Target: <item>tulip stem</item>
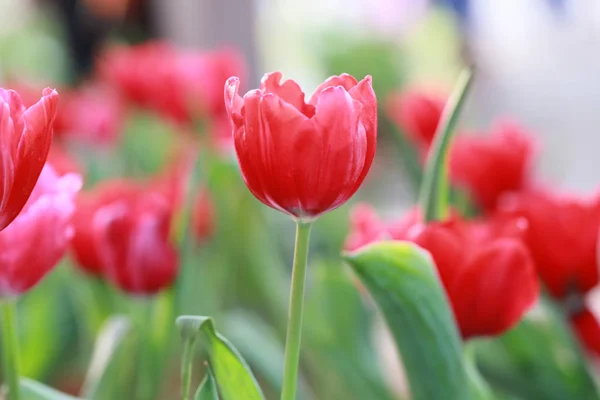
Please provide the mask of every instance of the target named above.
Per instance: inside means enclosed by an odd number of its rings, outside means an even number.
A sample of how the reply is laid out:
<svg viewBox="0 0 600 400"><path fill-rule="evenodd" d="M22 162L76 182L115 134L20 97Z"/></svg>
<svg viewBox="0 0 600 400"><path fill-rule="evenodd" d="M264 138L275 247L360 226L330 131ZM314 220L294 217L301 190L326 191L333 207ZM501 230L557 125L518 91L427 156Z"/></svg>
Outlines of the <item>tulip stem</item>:
<svg viewBox="0 0 600 400"><path fill-rule="evenodd" d="M8 400L19 400L20 396L19 379L19 353L16 320L16 301L9 299L0 302L1 313L2 317L2 342L3 364L3 371L6 384L8 388Z"/></svg>
<svg viewBox="0 0 600 400"><path fill-rule="evenodd" d="M307 261L311 224L298 221L297 223L293 266L290 295L288 325L287 330L285 354L284 373L281 400L295 400L299 366L300 350L302 329L303 309Z"/></svg>

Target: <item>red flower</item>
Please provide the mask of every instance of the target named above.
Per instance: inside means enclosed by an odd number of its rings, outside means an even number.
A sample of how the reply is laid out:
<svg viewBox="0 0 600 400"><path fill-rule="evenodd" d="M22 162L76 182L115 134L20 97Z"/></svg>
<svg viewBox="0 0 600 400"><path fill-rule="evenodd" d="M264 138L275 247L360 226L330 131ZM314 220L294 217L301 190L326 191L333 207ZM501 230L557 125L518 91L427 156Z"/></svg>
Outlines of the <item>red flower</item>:
<svg viewBox="0 0 600 400"><path fill-rule="evenodd" d="M445 97L437 94L414 90L390 95L387 102L387 113L389 116L413 142L423 149L428 149L434 138L446 101Z"/></svg>
<svg viewBox="0 0 600 400"><path fill-rule="evenodd" d="M123 127L125 115L125 106L120 96L115 92L106 87L95 86L86 86L63 93L54 127L56 135L73 138L96 144L112 144L118 139Z"/></svg>
<svg viewBox="0 0 600 400"><path fill-rule="evenodd" d="M526 241L535 261L539 275L551 294L557 298L562 298L569 294L585 293L598 284L598 234L600 226L600 195L587 199L571 198L554 193L541 191L515 194L505 199L501 204L501 212L525 217L529 224Z"/></svg>
<svg viewBox="0 0 600 400"><path fill-rule="evenodd" d="M169 238L172 214L171 204L163 193L124 181L112 181L100 186L80 199L75 220L76 235L72 243L76 257L81 267L91 273L102 276L124 291L134 294L153 294L170 285L175 278L178 270L178 256L175 248L170 242Z"/></svg>
<svg viewBox="0 0 600 400"><path fill-rule="evenodd" d="M482 207L486 210L493 210L499 197L506 192L521 190L526 186L535 146L532 139L519 127L513 123L503 122L494 127L491 134L487 136L457 136L451 148L449 171L452 182L457 185L468 189Z"/></svg>
<svg viewBox="0 0 600 400"><path fill-rule="evenodd" d="M127 99L138 105L158 112L179 123L190 123L197 119L208 117L212 119L224 114L225 110L223 105L222 96L223 85L229 76L243 74L245 69L242 57L232 50L226 49L210 52L196 52L180 50L165 42L148 42L140 45L127 47L123 46L111 49L101 56L100 73L104 79L119 89Z"/></svg>
<svg viewBox="0 0 600 400"><path fill-rule="evenodd" d="M467 222L454 215L449 221L426 224L417 223L415 217L418 213L413 212L405 219L388 225L384 232L392 239L412 241L430 252L434 260L442 282L450 301L458 325L464 339L479 336L499 335L516 324L534 303L538 293L538 283L532 258L521 239L524 227L522 219L501 220L489 222ZM354 225L353 227L366 231L364 227ZM376 223L374 233L380 229ZM357 237L357 233L353 232L350 237Z"/></svg>
<svg viewBox="0 0 600 400"><path fill-rule="evenodd" d="M377 123L377 108L375 95L371 86L371 76L358 82L348 74L331 77L318 87L307 104L299 85L292 80L282 82L282 73L276 72L264 76L260 89L250 91L243 98L238 95L239 78L231 77L225 85L225 99L233 130L235 147L243 178L251 192L264 204L297 218L313 219L344 204L358 189L368 172L375 154Z"/></svg>
<svg viewBox="0 0 600 400"><path fill-rule="evenodd" d="M177 274L179 261L176 249L169 241L172 211L166 198L157 192L141 192L134 195L122 198L98 209L94 217L94 240L101 262L104 276L122 290L132 294L146 295L155 293L171 285Z"/></svg>
<svg viewBox="0 0 600 400"><path fill-rule="evenodd" d="M10 225L0 233L0 298L22 294L38 283L60 260L66 251L73 232L70 222L75 206L74 198L81 185L81 178L71 173L59 178L50 166L46 166L42 171L38 181L27 203L22 211Z"/></svg>
<svg viewBox="0 0 600 400"><path fill-rule="evenodd" d="M600 356L600 325L597 318L586 306L583 310L570 317L570 322L572 327L580 342L584 345L586 349L598 356Z"/></svg>
<svg viewBox="0 0 600 400"><path fill-rule="evenodd" d="M73 216L73 224L75 232L71 242L71 246L78 266L84 271L93 275L101 276L103 273L103 267L98 248L95 242L95 229L94 218L99 209L116 201L122 198L133 196L140 188L131 182L124 180L104 181L96 187L93 191L81 193L78 197L76 210Z"/></svg>
<svg viewBox="0 0 600 400"><path fill-rule="evenodd" d="M3 183L0 192L0 230L4 229L14 220L26 203L40 175L49 151L53 133L52 126L56 113L58 95L56 91L46 88L43 92L42 98L34 105L26 109L23 105L18 94L11 90L0 89L0 131L1 165L0 169Z"/></svg>

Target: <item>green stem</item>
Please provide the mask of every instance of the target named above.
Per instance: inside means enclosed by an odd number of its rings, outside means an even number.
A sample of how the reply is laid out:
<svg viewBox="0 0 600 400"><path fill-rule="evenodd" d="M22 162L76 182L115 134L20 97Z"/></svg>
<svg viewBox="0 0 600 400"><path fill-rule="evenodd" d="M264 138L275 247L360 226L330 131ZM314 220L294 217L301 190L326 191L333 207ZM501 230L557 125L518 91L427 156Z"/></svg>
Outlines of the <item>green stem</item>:
<svg viewBox="0 0 600 400"><path fill-rule="evenodd" d="M156 361L154 355L155 350L152 338L152 334L154 311L154 297L143 298L134 300L140 301L134 305L139 307L136 314L137 320L137 328L139 336L138 371L136 391L136 400L150 400L156 397L154 390L154 386L156 383L154 364Z"/></svg>
<svg viewBox="0 0 600 400"><path fill-rule="evenodd" d="M297 380L299 365L302 325L305 281L307 262L308 248L311 224L309 223L297 222L295 247L290 298L288 324L286 342L283 385L282 388L281 400L294 400L296 394Z"/></svg>
<svg viewBox="0 0 600 400"><path fill-rule="evenodd" d="M465 343L464 352L464 360L470 387L471 398L474 400L494 400L495 397L487 382L482 377L478 369L476 361L476 349L474 343Z"/></svg>
<svg viewBox="0 0 600 400"><path fill-rule="evenodd" d="M0 302L2 318L2 337L3 369L7 386L9 391L8 396L8 400L19 400L20 396L19 389L19 352L16 319L16 303L13 299Z"/></svg>
<svg viewBox="0 0 600 400"><path fill-rule="evenodd" d="M191 385L191 379L193 364L193 359L195 343L195 339L193 336L192 338L185 340L181 368L181 382L182 400L189 400L189 397Z"/></svg>

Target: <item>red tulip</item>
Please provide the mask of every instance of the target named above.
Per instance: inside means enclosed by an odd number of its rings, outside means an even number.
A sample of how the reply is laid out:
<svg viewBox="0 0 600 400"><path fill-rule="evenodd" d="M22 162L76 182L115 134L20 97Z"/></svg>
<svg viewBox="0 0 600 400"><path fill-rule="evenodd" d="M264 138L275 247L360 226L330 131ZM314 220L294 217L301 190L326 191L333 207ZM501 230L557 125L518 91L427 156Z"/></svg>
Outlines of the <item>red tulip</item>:
<svg viewBox="0 0 600 400"><path fill-rule="evenodd" d="M526 237L526 242L533 256L539 275L551 294L557 298L562 298L570 294L584 294L597 285L599 280L598 269L598 234L600 226L600 195L587 199L564 196L549 192L540 191L515 194L504 199L500 206L502 212L524 217L528 220L529 228Z"/></svg>
<svg viewBox="0 0 600 400"><path fill-rule="evenodd" d="M50 166L46 166L42 171L38 181L22 211L11 224L0 233L0 298L22 294L34 286L60 261L67 249L73 230L70 222L75 206L74 198L81 185L81 180L79 176L72 174L59 177Z"/></svg>
<svg viewBox="0 0 600 400"><path fill-rule="evenodd" d="M137 185L125 180L115 180L111 181L106 181L97 186L93 191L81 193L78 197L76 210L73 216L74 235L71 242L71 246L76 260L76 265L86 272L98 276L102 276L103 272L103 266L97 245L95 241L95 227L94 218L99 209L123 198L134 196L140 188Z"/></svg>
<svg viewBox="0 0 600 400"><path fill-rule="evenodd" d="M391 223L378 236L385 234L391 239L412 241L430 252L434 260L442 282L451 303L456 320L464 339L480 336L499 335L514 326L534 303L538 293L538 283L532 258L521 239L524 228L522 219L501 220L489 222L467 222L454 215L449 221L426 224L418 223L415 217L418 213L412 212L406 219ZM349 238L360 236L353 230ZM374 233L382 228L376 223ZM364 227L353 225L354 229L358 228L365 231Z"/></svg>
<svg viewBox="0 0 600 400"><path fill-rule="evenodd" d="M451 148L449 171L452 182L458 186L466 188L471 192L478 204L486 210L493 210L500 196L508 192L521 190L527 185L534 149L534 143L531 137L517 125L508 122L504 122L496 125L489 136L457 136Z"/></svg>
<svg viewBox="0 0 600 400"><path fill-rule="evenodd" d="M23 105L18 94L11 90L0 89L0 112L1 162L2 188L0 192L0 230L4 229L12 222L22 209L27 201L40 175L49 151L53 133L52 126L56 113L58 95L56 91L47 88L43 92L42 98L34 105L26 109Z"/></svg>
<svg viewBox="0 0 600 400"><path fill-rule="evenodd" d="M423 149L428 149L434 138L446 101L445 97L434 93L429 93L415 90L396 94L392 94L388 99L387 104L387 112L389 116L413 142Z"/></svg>
<svg viewBox="0 0 600 400"><path fill-rule="evenodd" d="M125 115L125 104L117 93L106 87L95 85L82 87L63 93L54 127L56 135L73 138L95 144L112 144L118 139L123 127Z"/></svg>
<svg viewBox="0 0 600 400"><path fill-rule="evenodd" d="M123 291L133 294L146 295L155 293L171 285L178 273L178 254L173 244L169 242L172 211L166 198L157 192L141 192L132 196L124 197L99 209L94 216L94 240L101 262L104 276Z"/></svg>
<svg viewBox="0 0 600 400"><path fill-rule="evenodd" d="M111 181L80 197L75 222L76 235L72 243L79 265L88 272L104 277L125 292L144 295L153 294L170 285L175 278L178 270L178 256L175 248L169 240L171 221L173 212L170 203L165 195L157 190L149 189L135 183L124 181Z"/></svg>
<svg viewBox="0 0 600 400"><path fill-rule="evenodd" d="M375 95L371 86L371 76L358 82L348 74L331 77L318 87L315 93L306 104L303 92L294 80L282 81L282 73L276 72L267 75L263 78L260 89L250 91L243 98L238 94L239 78L231 77L225 85L225 101L232 125L235 147L243 178L251 192L263 203L296 218L310 220L345 203L358 189L368 172L375 154L377 123L377 108Z"/></svg>
<svg viewBox="0 0 600 400"><path fill-rule="evenodd" d="M226 49L210 52L195 52L178 49L165 42L148 42L140 45L127 47L123 46L111 49L101 56L100 73L104 79L121 91L127 99L140 106L159 112L164 116L180 123L190 123L203 118L216 119L225 113L222 97L223 84L229 76L243 74L245 69L242 57L232 50Z"/></svg>
<svg viewBox="0 0 600 400"><path fill-rule="evenodd" d="M579 340L585 347L589 351L597 356L600 356L600 324L597 318L589 308L584 307L584 309L570 317L570 322L573 329Z"/></svg>

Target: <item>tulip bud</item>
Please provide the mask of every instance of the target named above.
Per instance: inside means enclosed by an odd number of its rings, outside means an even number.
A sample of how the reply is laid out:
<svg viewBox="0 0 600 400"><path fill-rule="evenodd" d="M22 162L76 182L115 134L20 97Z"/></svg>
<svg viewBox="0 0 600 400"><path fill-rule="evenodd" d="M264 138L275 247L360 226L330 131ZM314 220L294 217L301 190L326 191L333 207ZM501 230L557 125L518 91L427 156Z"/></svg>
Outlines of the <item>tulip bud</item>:
<svg viewBox="0 0 600 400"><path fill-rule="evenodd" d="M300 87L292 80L282 82L282 73L276 72L264 76L260 88L249 92L243 98L238 94L239 78L231 77L225 85L225 100L232 126L235 148L242 175L248 187L255 197L268 206L301 220L309 221L344 204L357 190L368 173L375 153L377 124L377 104L369 76L359 82L347 74L330 78L320 85L307 103Z"/></svg>

